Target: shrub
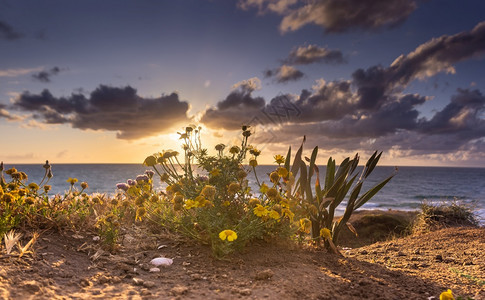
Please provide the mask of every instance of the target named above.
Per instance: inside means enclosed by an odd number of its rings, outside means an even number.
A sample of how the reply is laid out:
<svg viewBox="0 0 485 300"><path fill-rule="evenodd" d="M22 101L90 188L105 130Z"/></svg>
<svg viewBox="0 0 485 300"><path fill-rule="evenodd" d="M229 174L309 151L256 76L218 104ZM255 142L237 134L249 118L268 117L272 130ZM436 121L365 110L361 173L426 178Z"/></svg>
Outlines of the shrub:
<svg viewBox="0 0 485 300"><path fill-rule="evenodd" d="M243 126L241 146L226 147L223 143L216 146L217 155L209 155L207 150L202 147L200 136L201 127L189 126L179 135L183 143L183 161L178 160L179 152L168 150L146 157L144 164L153 168L154 172L167 186L165 192L158 192L153 189L153 178L140 176L133 185L119 185L126 200L138 202L138 209L143 213L136 213L139 219L146 217L160 224L211 246L215 255L220 257L242 248L249 242L255 239L271 239L287 237L294 233L293 220L294 214L292 210L296 202L284 196L284 192L278 189L279 181L288 180L288 172L281 167L270 175L270 186L264 183L260 184L258 178L259 191L253 191L246 178L249 171L254 171L260 151L247 143L251 133L247 126ZM242 165L249 156L249 167Z"/></svg>
<svg viewBox="0 0 485 300"><path fill-rule="evenodd" d="M450 203L443 202L438 204L434 204L426 202L422 203L420 212L413 227L413 231L416 232L439 229L439 228L457 226L471 226L475 227L479 225L479 220L472 207L468 205L460 203L455 199Z"/></svg>

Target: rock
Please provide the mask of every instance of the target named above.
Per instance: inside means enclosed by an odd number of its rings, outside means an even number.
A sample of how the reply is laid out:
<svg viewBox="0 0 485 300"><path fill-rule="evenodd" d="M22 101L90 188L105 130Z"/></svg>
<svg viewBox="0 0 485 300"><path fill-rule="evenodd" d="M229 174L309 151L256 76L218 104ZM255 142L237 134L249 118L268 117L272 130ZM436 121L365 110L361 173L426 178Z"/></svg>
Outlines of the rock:
<svg viewBox="0 0 485 300"><path fill-rule="evenodd" d="M274 276L274 272L270 269L266 269L266 270L261 271L256 274L255 279L258 280L265 280L270 279Z"/></svg>
<svg viewBox="0 0 485 300"><path fill-rule="evenodd" d="M244 289L241 289L238 291L240 295L245 296L250 296L252 294L252 290L248 288Z"/></svg>
<svg viewBox="0 0 485 300"><path fill-rule="evenodd" d="M189 289L185 286L177 285L170 290L173 295L175 296L179 296L183 295L187 293Z"/></svg>
<svg viewBox="0 0 485 300"><path fill-rule="evenodd" d="M138 286L142 286L144 284L144 280L143 279L134 277L132 280L133 284Z"/></svg>
<svg viewBox="0 0 485 300"><path fill-rule="evenodd" d="M158 268L156 267L153 268L150 268L149 271L150 273L154 273L162 271Z"/></svg>
<svg viewBox="0 0 485 300"><path fill-rule="evenodd" d="M151 260L150 263L158 267L159 266L163 265L166 266L172 265L173 261L172 259L163 257L159 257Z"/></svg>
<svg viewBox="0 0 485 300"><path fill-rule="evenodd" d="M40 287L37 282L33 281L28 281L23 284L22 287L24 289L28 292L34 294L40 291Z"/></svg>
<svg viewBox="0 0 485 300"><path fill-rule="evenodd" d="M144 287L148 288L152 288L156 286L155 282L149 281L145 281L143 284Z"/></svg>
<svg viewBox="0 0 485 300"><path fill-rule="evenodd" d="M435 261L440 262L444 261L443 260L443 258L441 254L439 254L435 256Z"/></svg>

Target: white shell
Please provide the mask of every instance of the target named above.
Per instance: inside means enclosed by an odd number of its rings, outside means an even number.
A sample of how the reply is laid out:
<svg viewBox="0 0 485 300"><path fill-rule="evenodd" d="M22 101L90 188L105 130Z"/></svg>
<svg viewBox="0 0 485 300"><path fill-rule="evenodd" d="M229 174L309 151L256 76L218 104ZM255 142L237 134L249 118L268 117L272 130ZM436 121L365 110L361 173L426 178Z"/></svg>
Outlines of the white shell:
<svg viewBox="0 0 485 300"><path fill-rule="evenodd" d="M157 258L155 258L150 261L150 263L156 266L165 265L167 266L172 265L173 261L173 259L161 257Z"/></svg>

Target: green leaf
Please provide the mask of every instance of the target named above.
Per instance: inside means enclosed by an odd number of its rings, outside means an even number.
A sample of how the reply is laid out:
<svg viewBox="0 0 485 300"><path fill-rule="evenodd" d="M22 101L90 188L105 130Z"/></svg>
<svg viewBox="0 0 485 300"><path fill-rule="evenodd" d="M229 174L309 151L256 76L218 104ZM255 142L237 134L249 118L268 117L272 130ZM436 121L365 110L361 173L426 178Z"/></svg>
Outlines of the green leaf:
<svg viewBox="0 0 485 300"><path fill-rule="evenodd" d="M393 178L395 174L392 175L380 183L376 185L365 193L365 194L361 196L357 202L356 201L355 209L357 209L367 202L369 200L380 190Z"/></svg>
<svg viewBox="0 0 485 300"><path fill-rule="evenodd" d="M284 167L289 171L290 171L290 167L291 153L291 147L290 145L286 156Z"/></svg>
<svg viewBox="0 0 485 300"><path fill-rule="evenodd" d="M334 182L335 170L335 160L332 159L332 157L330 157L327 164L326 174L325 181L325 191L327 191L330 189Z"/></svg>
<svg viewBox="0 0 485 300"><path fill-rule="evenodd" d="M382 154L382 151L376 158L377 151L374 152L374 153L368 161L366 165L366 170L364 176L364 178L366 178L371 174L378 162Z"/></svg>

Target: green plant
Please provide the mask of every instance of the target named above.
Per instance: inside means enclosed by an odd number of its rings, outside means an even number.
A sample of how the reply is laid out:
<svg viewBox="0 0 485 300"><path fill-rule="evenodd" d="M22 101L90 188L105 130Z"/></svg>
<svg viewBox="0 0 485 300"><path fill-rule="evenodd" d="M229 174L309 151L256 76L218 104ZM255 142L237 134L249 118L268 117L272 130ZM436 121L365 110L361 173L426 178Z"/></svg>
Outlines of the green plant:
<svg viewBox="0 0 485 300"><path fill-rule="evenodd" d="M253 239L271 239L290 236L293 232L293 215L290 202L277 187L280 180L287 175L286 169L270 176L270 184L260 183L258 178L259 191L253 191L248 183L247 175L256 165L260 151L249 145L248 140L251 133L247 126L243 126L241 146L233 146L228 149L222 144L215 145L216 155L211 155L201 146L200 127L188 126L181 135L184 160L180 163L177 151L167 150L147 157L143 164L153 167L154 171L167 186L165 192L159 193L152 188L152 177L142 178L135 184L119 184L126 200L138 202L144 214L148 211L147 218L181 233L189 237L210 245L215 255L220 257L242 248ZM242 164L250 154L249 168ZM137 213L140 219L144 217Z"/></svg>
<svg viewBox="0 0 485 300"><path fill-rule="evenodd" d="M327 163L325 180L322 185L320 181L320 173L316 161L319 147L314 148L310 158L302 159L302 155L304 139L302 144L296 153L291 168L291 176L297 177L295 188L290 185L286 186L287 193L291 198L296 199L301 206L303 215L311 221L311 234L313 239L318 239L321 235L326 241L326 246L335 249L334 244L338 244L339 233L347 223L352 213L368 201L391 180L395 173L360 195L364 182L374 170L382 154L375 152L368 160L359 176L356 171L359 161L358 153L353 159L345 158L337 168L335 160L330 157ZM344 214L339 220L335 220L335 210L348 195L347 202ZM285 167L290 171L291 146L287 154ZM307 231L310 225L307 221ZM312 178L316 177L313 184ZM309 162L308 166L305 161Z"/></svg>

